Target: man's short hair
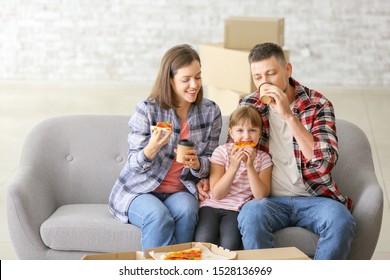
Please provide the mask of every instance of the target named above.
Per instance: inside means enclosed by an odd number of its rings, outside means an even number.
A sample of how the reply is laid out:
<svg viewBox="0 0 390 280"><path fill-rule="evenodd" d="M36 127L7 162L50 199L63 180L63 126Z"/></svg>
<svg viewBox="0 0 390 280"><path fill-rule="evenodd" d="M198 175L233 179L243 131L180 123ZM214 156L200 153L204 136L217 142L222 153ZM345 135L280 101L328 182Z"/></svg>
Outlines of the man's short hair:
<svg viewBox="0 0 390 280"><path fill-rule="evenodd" d="M250 64L252 63L261 61L273 57L273 56L282 63L286 63L286 60L283 49L278 45L274 43L268 42L264 43L263 43L255 45L250 51L248 58Z"/></svg>

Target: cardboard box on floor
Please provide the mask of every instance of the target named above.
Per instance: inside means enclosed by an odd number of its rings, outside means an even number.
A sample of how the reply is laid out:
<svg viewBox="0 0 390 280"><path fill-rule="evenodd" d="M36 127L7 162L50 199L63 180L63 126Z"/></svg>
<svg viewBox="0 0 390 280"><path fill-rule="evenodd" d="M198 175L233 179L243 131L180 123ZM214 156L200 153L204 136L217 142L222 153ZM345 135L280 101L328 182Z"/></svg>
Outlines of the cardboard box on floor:
<svg viewBox="0 0 390 280"><path fill-rule="evenodd" d="M224 29L224 46L225 48L241 50L249 50L257 44L267 42L275 43L281 46L284 46L284 18L264 18L242 17L231 17L226 19L225 18Z"/></svg>
<svg viewBox="0 0 390 280"><path fill-rule="evenodd" d="M221 110L222 115L230 115L238 106L240 99L245 96L249 94L250 93L243 93L231 90L218 88L210 85L204 87L207 94L207 98L217 103Z"/></svg>
<svg viewBox="0 0 390 280"><path fill-rule="evenodd" d="M253 82L248 60L249 50L236 50L224 48L222 43L212 43L210 44L202 44L198 47L202 65L202 78L204 85L209 85L217 88L230 90L242 93L249 94L255 91L256 88ZM284 49L285 56L287 61L289 60L289 51Z"/></svg>
<svg viewBox="0 0 390 280"><path fill-rule="evenodd" d="M226 89L239 92L248 93L255 91L256 89L253 83L248 60L249 51L243 51L223 48L223 43L215 43L211 44L202 44L198 47L202 65L202 80L205 85L211 85L222 89Z"/></svg>
<svg viewBox="0 0 390 280"><path fill-rule="evenodd" d="M210 243L201 243L208 248L214 253L225 256L233 260L310 260L309 257L295 247L277 248L267 249L249 250L229 251ZM107 253L86 255L81 259L86 260L153 260L149 254L151 251L160 252L166 252L183 250L191 248L194 246L195 242L186 243L168 246L145 250L145 257L142 252L137 251L129 252Z"/></svg>

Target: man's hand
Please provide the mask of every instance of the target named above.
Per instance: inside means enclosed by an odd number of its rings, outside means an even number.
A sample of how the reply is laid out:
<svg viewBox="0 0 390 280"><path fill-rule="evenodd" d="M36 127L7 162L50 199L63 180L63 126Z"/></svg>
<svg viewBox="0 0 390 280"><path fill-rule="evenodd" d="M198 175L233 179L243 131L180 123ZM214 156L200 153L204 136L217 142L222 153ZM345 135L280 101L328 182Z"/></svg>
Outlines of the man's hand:
<svg viewBox="0 0 390 280"><path fill-rule="evenodd" d="M272 102L271 100L270 104L277 112L280 117L284 120L286 120L293 115L290 108L290 103L288 97L288 95L276 86L271 84L267 84L262 87L267 94L268 96L272 97Z"/></svg>

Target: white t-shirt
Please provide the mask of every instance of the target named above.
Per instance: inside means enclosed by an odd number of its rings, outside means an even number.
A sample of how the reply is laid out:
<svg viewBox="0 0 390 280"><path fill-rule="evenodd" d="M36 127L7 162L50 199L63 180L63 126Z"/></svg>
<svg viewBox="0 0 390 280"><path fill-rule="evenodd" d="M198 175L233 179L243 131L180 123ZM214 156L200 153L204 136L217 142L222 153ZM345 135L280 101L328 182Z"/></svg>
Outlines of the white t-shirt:
<svg viewBox="0 0 390 280"><path fill-rule="evenodd" d="M209 191L210 198L201 203L199 207L206 206L215 208L219 208L236 211L239 211L244 204L245 203L254 197L250 188L246 164L247 163L241 162L240 166L236 173L232 184L227 195L222 199L218 200L212 197L211 193ZM216 147L210 159L211 163L221 165L225 167L225 171L230 167L230 156L234 145L232 142ZM254 167L257 173L271 166L272 166L271 156L263 151L257 150L257 154L254 163Z"/></svg>
<svg viewBox="0 0 390 280"><path fill-rule="evenodd" d="M269 105L269 122L270 126L269 145L269 153L271 154L273 163L274 164L272 174L271 189L270 196L309 196L310 194L306 190L301 174L298 169L295 156L294 157L293 137L289 127L287 125L280 117L273 107ZM293 109L295 103L291 103L290 109Z"/></svg>

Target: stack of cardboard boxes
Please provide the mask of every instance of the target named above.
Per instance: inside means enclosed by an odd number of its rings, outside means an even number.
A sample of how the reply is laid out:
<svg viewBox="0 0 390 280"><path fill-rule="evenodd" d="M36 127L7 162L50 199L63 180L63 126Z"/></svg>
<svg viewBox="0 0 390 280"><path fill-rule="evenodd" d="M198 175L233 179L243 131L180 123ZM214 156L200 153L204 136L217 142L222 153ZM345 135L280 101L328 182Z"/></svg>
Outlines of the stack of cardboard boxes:
<svg viewBox="0 0 390 280"><path fill-rule="evenodd" d="M221 108L222 114L229 115L237 106L240 98L257 90L253 82L248 61L248 55L251 48L257 44L265 42L272 42L282 46L284 45L284 18L260 18L238 17L232 17L225 20L224 43L201 44L199 49L202 65L202 78L208 98L215 101ZM288 54L285 50L286 59L288 59Z"/></svg>

